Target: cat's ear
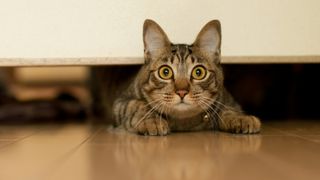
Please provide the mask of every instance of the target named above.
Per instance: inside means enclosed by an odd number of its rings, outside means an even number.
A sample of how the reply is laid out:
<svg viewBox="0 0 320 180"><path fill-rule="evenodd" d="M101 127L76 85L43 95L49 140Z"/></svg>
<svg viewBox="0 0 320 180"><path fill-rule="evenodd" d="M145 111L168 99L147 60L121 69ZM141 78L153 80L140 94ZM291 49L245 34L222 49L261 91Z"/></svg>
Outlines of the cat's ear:
<svg viewBox="0 0 320 180"><path fill-rule="evenodd" d="M169 49L171 44L167 36L160 26L155 22L152 20L146 19L143 26L143 37L144 47L145 53L147 57L153 59L165 52Z"/></svg>
<svg viewBox="0 0 320 180"><path fill-rule="evenodd" d="M219 21L217 20L213 20L209 22L201 29L201 30L196 39L193 45L197 48L204 54L215 61L219 61L215 63L219 63L220 59L220 55L221 49L220 51L221 45L221 26Z"/></svg>

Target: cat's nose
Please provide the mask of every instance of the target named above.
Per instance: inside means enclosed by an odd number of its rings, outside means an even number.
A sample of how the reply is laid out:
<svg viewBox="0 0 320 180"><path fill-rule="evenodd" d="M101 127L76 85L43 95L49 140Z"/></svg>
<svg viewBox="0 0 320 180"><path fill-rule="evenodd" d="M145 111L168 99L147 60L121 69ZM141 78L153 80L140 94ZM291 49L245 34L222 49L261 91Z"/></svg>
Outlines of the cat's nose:
<svg viewBox="0 0 320 180"><path fill-rule="evenodd" d="M178 94L181 98L182 99L187 95L189 91L185 90L178 90L177 89L176 94Z"/></svg>

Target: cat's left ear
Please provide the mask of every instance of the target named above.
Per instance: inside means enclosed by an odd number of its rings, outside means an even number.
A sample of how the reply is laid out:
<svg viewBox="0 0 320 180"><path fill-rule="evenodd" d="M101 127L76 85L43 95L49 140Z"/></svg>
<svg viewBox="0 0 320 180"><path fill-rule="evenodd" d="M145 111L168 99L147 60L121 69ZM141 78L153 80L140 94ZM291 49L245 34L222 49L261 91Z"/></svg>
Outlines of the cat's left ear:
<svg viewBox="0 0 320 180"><path fill-rule="evenodd" d="M202 28L202 29L198 35L194 43L193 42L194 47L198 48L201 52L217 63L219 63L220 59L221 45L221 26L219 21L217 20L213 20L209 22Z"/></svg>
<svg viewBox="0 0 320 180"><path fill-rule="evenodd" d="M166 53L170 48L171 44L167 36L160 26L155 22L152 20L148 19L144 21L143 32L143 38L145 54L147 56L146 59L156 59L164 53Z"/></svg>

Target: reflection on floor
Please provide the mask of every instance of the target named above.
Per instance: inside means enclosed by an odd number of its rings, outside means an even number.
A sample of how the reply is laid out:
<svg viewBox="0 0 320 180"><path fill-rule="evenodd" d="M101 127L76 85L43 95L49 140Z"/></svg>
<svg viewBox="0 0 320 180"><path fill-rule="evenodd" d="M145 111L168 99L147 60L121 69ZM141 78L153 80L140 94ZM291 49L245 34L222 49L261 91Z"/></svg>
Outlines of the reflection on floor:
<svg viewBox="0 0 320 180"><path fill-rule="evenodd" d="M261 135L237 135L215 132L176 133L163 137L146 137L129 134L120 130L116 130L103 126L92 126L85 124L23 126L0 126L0 179L9 180L43 179L66 180L74 179L79 180L114 179L145 179L149 180L158 179L235 179L239 180L244 179L268 179L320 179L320 121L280 121L265 123Z"/></svg>

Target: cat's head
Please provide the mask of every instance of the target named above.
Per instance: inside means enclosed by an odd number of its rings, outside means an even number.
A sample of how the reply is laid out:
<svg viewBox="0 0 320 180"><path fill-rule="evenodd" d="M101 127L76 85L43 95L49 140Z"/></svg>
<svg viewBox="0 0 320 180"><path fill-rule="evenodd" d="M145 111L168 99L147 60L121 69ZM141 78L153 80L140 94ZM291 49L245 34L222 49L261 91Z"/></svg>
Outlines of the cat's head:
<svg viewBox="0 0 320 180"><path fill-rule="evenodd" d="M160 111L166 112L170 111L181 115L188 111L188 114L197 113L207 110L209 104L213 103L216 98L219 91L223 86L223 75L220 63L221 29L219 20L215 20L208 22L201 30L193 44L189 45L185 44L175 44L171 43L166 34L157 23L151 20L146 20L143 29L143 36L145 52L145 69L146 73L145 81L142 85L144 95L151 106L156 108Z"/></svg>

